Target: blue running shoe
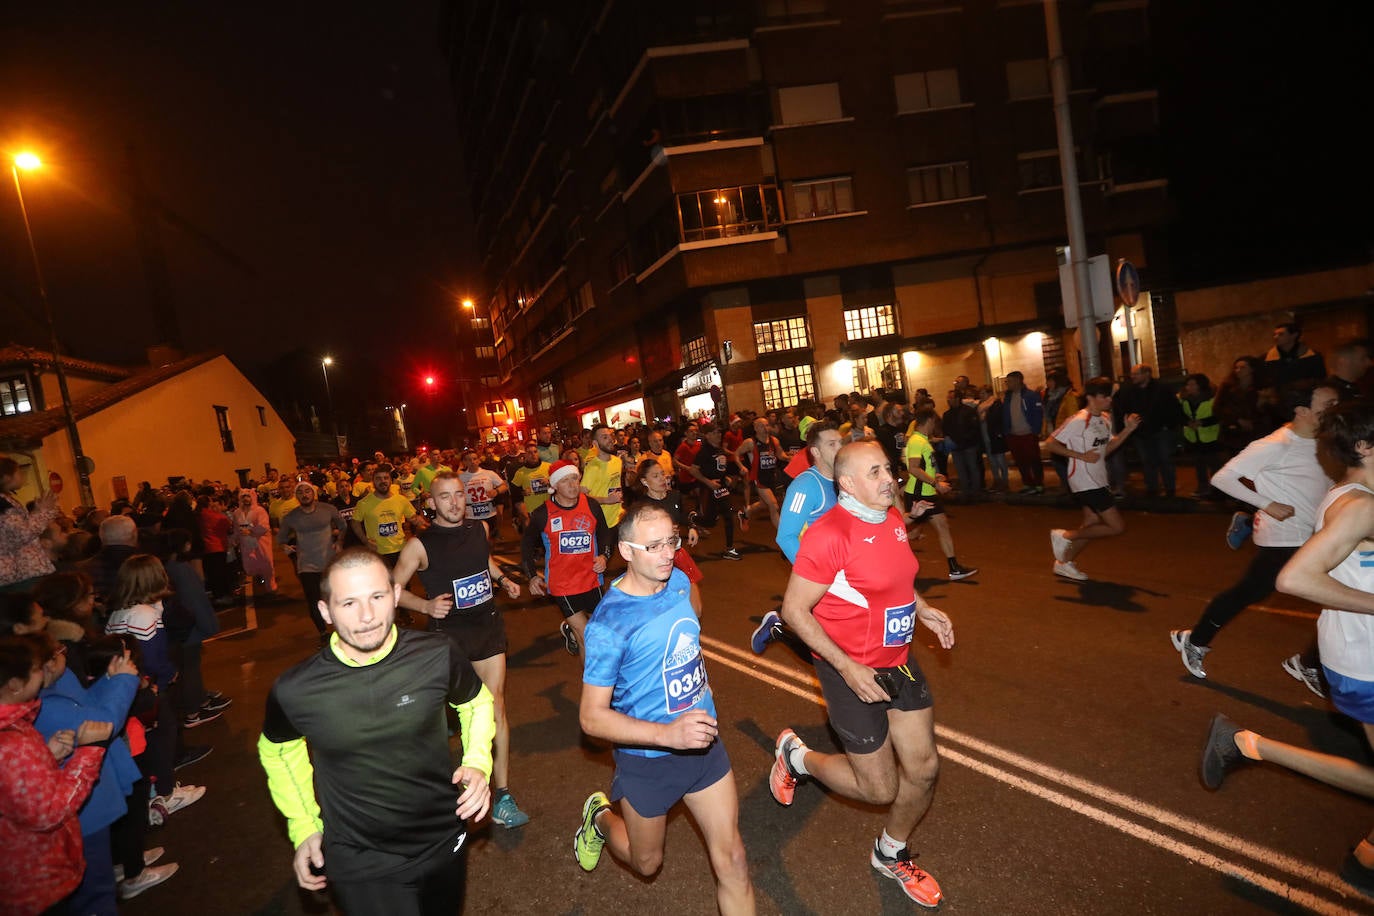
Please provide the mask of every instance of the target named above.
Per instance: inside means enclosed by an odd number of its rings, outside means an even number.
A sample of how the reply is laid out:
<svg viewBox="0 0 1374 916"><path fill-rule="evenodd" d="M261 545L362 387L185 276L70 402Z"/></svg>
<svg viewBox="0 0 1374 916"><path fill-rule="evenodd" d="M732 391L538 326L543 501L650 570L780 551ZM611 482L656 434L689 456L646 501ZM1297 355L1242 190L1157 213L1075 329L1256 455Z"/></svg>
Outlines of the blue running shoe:
<svg viewBox="0 0 1374 916"><path fill-rule="evenodd" d="M760 655L764 653L769 643L778 638L783 624L779 614L776 610L768 612L764 615L760 624L753 632L751 636L751 648L754 653Z"/></svg>
<svg viewBox="0 0 1374 916"><path fill-rule="evenodd" d="M494 823L507 828L513 828L523 826L529 822L529 816L520 809L509 792L504 792L496 801L492 808L491 818Z"/></svg>
<svg viewBox="0 0 1374 916"><path fill-rule="evenodd" d="M1226 534L1226 541L1229 548L1233 550L1239 550L1247 539L1251 536L1253 528L1253 515L1243 512L1237 512L1233 515Z"/></svg>

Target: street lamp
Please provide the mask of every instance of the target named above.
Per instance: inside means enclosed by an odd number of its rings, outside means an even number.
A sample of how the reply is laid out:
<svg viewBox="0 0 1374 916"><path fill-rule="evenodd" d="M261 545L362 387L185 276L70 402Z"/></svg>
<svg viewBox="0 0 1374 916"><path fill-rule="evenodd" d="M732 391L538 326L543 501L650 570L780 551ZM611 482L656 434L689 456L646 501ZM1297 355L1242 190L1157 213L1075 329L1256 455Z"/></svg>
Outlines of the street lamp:
<svg viewBox="0 0 1374 916"><path fill-rule="evenodd" d="M51 349L70 445L72 451L83 505L94 506L95 502L89 475L93 465L83 452L71 402L68 385L60 356L60 349L53 316L47 294L46 286L23 195L19 173L20 169L28 171L42 167L41 159L35 154L25 151L13 156L11 171L31 253L40 299L50 334Z"/></svg>
<svg viewBox="0 0 1374 916"><path fill-rule="evenodd" d="M322 369L326 391L328 408L330 418L331 428L337 441L338 432L332 402L332 393L330 389L328 377L328 369L334 362L331 356L326 355L321 360Z"/></svg>

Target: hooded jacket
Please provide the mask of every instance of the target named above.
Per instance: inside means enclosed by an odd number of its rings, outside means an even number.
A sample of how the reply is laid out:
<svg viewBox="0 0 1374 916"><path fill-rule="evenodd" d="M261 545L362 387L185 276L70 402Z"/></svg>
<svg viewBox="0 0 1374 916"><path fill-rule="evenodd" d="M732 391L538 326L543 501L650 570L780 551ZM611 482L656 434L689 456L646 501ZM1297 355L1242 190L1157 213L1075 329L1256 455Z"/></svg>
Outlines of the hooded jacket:
<svg viewBox="0 0 1374 916"><path fill-rule="evenodd" d="M76 748L65 762L60 766L33 724L41 703L36 700L19 704L0 704L0 849L5 850L5 868L0 870L0 916L41 913L70 894L79 884L85 867L78 813L97 780L105 750L94 746Z"/></svg>

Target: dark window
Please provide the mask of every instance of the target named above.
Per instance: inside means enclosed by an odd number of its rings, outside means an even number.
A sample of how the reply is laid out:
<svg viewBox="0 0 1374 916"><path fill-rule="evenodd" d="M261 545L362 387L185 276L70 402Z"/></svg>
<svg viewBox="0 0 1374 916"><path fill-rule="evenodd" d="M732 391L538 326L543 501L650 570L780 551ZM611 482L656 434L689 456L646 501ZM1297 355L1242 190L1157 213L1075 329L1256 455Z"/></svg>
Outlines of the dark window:
<svg viewBox="0 0 1374 916"><path fill-rule="evenodd" d="M944 201L967 199L972 196L969 162L957 162L940 165L909 168L907 172L909 198L912 205L938 203Z"/></svg>
<svg viewBox="0 0 1374 916"><path fill-rule="evenodd" d="M260 425L266 427L268 424L264 406L256 406L260 422Z"/></svg>
<svg viewBox="0 0 1374 916"><path fill-rule="evenodd" d="M11 416L29 412L34 409L29 393L27 378L23 376L0 379L0 416Z"/></svg>
<svg viewBox="0 0 1374 916"><path fill-rule="evenodd" d="M214 409L216 413L219 433L224 452L235 452L232 430L230 428L228 415L229 407L215 405Z"/></svg>

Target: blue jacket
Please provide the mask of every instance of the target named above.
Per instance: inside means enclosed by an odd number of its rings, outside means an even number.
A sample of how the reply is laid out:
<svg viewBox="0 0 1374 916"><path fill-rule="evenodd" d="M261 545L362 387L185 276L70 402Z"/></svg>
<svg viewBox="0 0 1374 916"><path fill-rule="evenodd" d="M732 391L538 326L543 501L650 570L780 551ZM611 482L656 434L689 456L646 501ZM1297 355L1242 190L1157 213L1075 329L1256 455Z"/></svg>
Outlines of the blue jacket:
<svg viewBox="0 0 1374 916"><path fill-rule="evenodd" d="M82 687L74 674L69 669L51 686L40 692L41 705L35 726L45 740L61 729L77 730L84 721L111 722L114 726L114 734L101 766L100 775L93 788L90 797L79 813L82 835L86 836L110 825L127 813L126 799L141 774L122 735L139 682L136 675L122 674L114 677L102 676L87 689Z"/></svg>
<svg viewBox="0 0 1374 916"><path fill-rule="evenodd" d="M1023 413L1032 434L1039 437L1043 428L1044 406L1039 394L1027 387L1023 387L1020 393ZM1004 434L1012 436L1012 399L1016 396L1007 391L1003 397L1003 404Z"/></svg>

